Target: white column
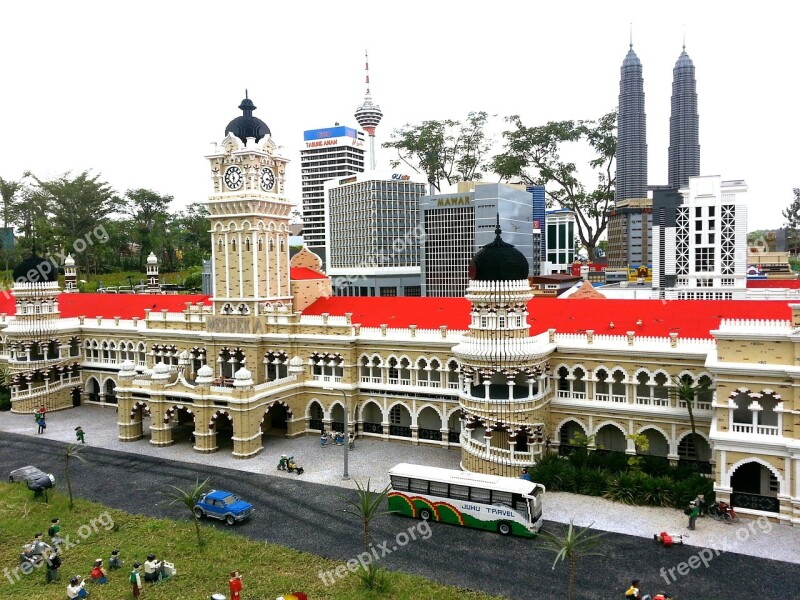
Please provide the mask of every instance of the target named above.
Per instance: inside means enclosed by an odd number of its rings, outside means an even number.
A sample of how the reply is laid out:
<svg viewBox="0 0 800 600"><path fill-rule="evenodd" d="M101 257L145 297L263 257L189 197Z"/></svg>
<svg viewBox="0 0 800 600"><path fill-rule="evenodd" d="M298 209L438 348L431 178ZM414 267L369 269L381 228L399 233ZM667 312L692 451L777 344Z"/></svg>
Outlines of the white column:
<svg viewBox="0 0 800 600"><path fill-rule="evenodd" d="M244 284L243 264L244 254L244 250L241 229L237 234L238 265L239 275L239 297L245 297Z"/></svg>
<svg viewBox="0 0 800 600"><path fill-rule="evenodd" d="M226 231L224 235L225 257L225 274L226 298L230 298L230 276L231 272L229 263L230 261L228 233Z"/></svg>
<svg viewBox="0 0 800 600"><path fill-rule="evenodd" d="M261 297L259 285L258 268L257 232L258 231L251 228L250 232L252 236L251 244L252 260L252 277L254 289L253 297L256 299ZM255 304L253 314L259 314L259 310L258 303Z"/></svg>

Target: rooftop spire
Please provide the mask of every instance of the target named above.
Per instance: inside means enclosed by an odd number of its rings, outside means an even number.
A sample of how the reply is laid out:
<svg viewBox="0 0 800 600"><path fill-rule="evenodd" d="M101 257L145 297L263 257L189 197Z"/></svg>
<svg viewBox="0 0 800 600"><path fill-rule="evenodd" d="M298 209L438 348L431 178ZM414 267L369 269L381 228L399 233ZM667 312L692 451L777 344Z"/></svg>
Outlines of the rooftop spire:
<svg viewBox="0 0 800 600"><path fill-rule="evenodd" d="M629 31L629 46L632 50L633 43L632 45L632 23L633 22L629 23L630 30Z"/></svg>
<svg viewBox="0 0 800 600"><path fill-rule="evenodd" d="M368 52L365 48L365 61L366 83L366 96L368 97L370 96L369 81L369 71L368 56Z"/></svg>

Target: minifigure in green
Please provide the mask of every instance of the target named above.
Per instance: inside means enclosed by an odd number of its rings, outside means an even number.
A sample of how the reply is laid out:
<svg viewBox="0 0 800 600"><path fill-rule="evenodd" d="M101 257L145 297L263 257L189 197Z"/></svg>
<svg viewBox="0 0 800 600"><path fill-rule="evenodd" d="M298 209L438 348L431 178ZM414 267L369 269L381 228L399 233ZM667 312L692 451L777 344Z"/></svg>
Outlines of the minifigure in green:
<svg viewBox="0 0 800 600"><path fill-rule="evenodd" d="M76 436L76 438L80 443L85 444L85 432L83 431L81 426L79 426L75 428Z"/></svg>

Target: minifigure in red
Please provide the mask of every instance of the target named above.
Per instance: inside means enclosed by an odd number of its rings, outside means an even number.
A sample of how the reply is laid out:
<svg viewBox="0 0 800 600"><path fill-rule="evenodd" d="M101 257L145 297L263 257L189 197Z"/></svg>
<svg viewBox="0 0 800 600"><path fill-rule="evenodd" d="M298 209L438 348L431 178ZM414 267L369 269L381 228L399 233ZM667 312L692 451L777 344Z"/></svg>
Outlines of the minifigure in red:
<svg viewBox="0 0 800 600"><path fill-rule="evenodd" d="M231 571L231 577L229 581L230 596L230 600L241 600L240 595L242 588L242 578L241 574L237 571Z"/></svg>
<svg viewBox="0 0 800 600"><path fill-rule="evenodd" d="M683 540L681 535L672 535L666 532L661 532L654 535L654 541L660 543L667 548L671 547L676 544L683 544Z"/></svg>

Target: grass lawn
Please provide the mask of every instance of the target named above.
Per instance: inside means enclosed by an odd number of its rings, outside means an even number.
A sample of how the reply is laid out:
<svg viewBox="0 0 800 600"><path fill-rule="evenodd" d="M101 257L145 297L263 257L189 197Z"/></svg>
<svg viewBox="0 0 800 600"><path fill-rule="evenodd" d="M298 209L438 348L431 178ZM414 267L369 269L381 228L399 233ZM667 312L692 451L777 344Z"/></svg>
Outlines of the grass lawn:
<svg viewBox="0 0 800 600"><path fill-rule="evenodd" d="M90 600L103 600L132 598L129 580L130 566L136 561L143 562L148 552L175 564L178 574L170 580L155 584L146 584L141 597L145 600L207 600L213 592L228 595L229 572L237 568L243 575L242 599L247 600L268 600L293 592L305 592L311 600L400 599L491 600L492 596L438 584L417 576L395 573L388 573L389 588L384 594L363 590L358 574L349 574L328 587L319 578L318 571L334 569L342 563L275 545L256 541L201 523L201 530L206 543L199 549L194 528L188 518L183 521L153 519L107 508L100 504L78 500L73 511L69 511L66 490L50 491L49 503L32 500L32 493L22 484L0 483L0 569L0 598L21 598L26 600L65 599L69 577L78 574L87 578L94 559L103 558L105 567L112 549L118 549L125 563L122 569L109 572L109 582L105 585L86 584ZM64 548L58 583L46 585L44 566L25 576L18 571L20 548L38 532L45 533L53 517L61 518L62 537L68 536L73 546ZM359 525L354 521L352 534L359 535Z"/></svg>

